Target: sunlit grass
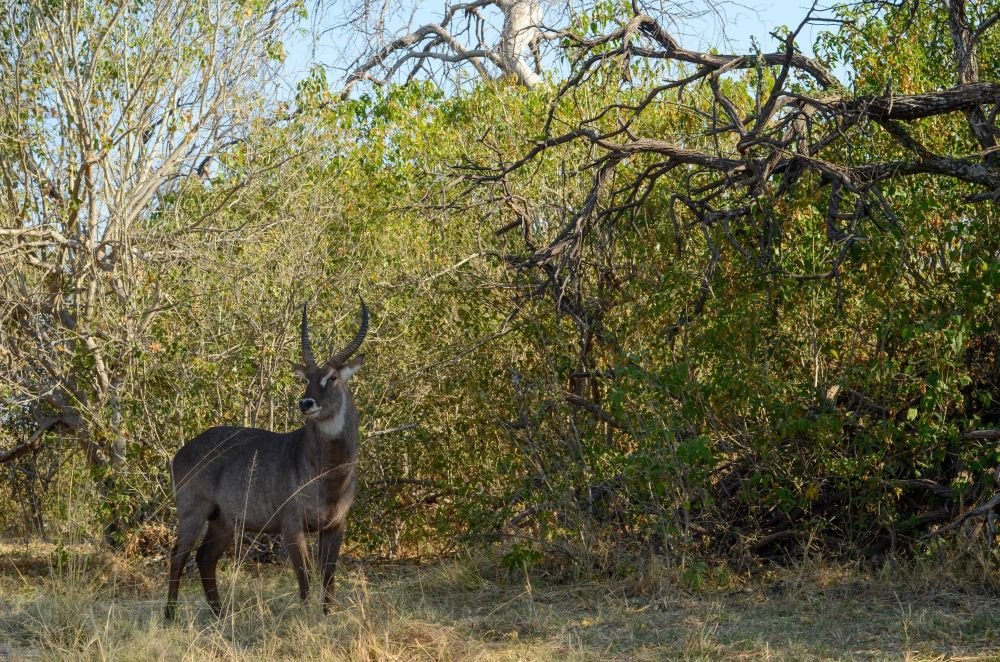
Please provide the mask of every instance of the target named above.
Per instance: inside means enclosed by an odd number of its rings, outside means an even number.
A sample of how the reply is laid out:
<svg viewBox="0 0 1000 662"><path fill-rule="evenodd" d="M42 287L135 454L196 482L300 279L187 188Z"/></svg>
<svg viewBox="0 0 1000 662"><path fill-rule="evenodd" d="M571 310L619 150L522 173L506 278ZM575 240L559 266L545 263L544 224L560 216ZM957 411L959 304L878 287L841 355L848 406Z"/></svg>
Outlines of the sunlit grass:
<svg viewBox="0 0 1000 662"><path fill-rule="evenodd" d="M799 660L852 659L996 659L1000 654L1000 596L979 582L960 578L943 567L865 570L816 562L745 577L717 572L693 589L689 578L656 562L616 579L556 581L540 572L519 574L482 559L454 559L427 566L345 564L339 575L335 613L323 617L317 597L301 605L289 567L223 564L221 577L226 613L217 620L205 604L197 578L189 575L184 583L176 622L162 621L166 574L163 561L125 560L84 548L6 545L0 548L0 659L243 660L551 660L776 659Z"/></svg>

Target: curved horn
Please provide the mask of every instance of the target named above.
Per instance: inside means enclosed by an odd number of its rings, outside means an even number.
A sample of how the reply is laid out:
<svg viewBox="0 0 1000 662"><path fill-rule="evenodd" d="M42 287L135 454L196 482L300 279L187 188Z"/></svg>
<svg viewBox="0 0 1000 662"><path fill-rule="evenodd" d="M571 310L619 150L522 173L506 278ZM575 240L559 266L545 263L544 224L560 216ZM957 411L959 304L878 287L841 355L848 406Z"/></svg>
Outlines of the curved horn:
<svg viewBox="0 0 1000 662"><path fill-rule="evenodd" d="M301 328L301 347L303 359L307 367L315 367L316 363L309 340L307 316L307 304L303 304Z"/></svg>
<svg viewBox="0 0 1000 662"><path fill-rule="evenodd" d="M361 322L359 330L350 343L343 349L328 360L326 364L338 367L342 366L347 360L361 345L367 333L369 318L369 311L363 299L359 294L359 299L361 303Z"/></svg>

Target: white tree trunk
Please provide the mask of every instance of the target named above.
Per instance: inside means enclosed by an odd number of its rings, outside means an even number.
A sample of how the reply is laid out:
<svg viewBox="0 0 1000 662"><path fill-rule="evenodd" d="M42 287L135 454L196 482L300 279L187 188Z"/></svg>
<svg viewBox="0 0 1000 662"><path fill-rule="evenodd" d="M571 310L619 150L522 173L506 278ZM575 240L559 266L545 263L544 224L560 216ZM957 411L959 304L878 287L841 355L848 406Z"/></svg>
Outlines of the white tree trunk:
<svg viewBox="0 0 1000 662"><path fill-rule="evenodd" d="M542 79L529 63L529 52L531 43L539 36L542 17L541 7L538 0L502 0L496 4L505 14L504 25L498 46L498 52L508 73L516 75L520 83L530 88L538 84Z"/></svg>

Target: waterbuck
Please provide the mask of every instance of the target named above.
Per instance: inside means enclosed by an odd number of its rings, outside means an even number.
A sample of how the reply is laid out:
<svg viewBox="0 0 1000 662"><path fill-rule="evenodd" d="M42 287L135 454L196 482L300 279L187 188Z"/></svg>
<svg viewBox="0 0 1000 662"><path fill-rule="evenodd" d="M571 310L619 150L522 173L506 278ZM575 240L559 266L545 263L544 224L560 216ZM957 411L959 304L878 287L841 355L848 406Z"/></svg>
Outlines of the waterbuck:
<svg viewBox="0 0 1000 662"><path fill-rule="evenodd" d="M345 520L355 493L358 450L358 415L348 385L349 378L362 366L363 355L350 360L365 338L369 319L367 306L361 299L361 326L351 343L320 365L315 361L309 339L306 307L302 307L301 344L303 363L295 372L308 382L299 404L306 425L288 433L241 427L213 427L188 442L175 455L170 465L178 516L177 541L171 552L166 619L173 620L181 576L186 562L207 521L207 530L195 556L207 601L217 616L222 612L216 576L217 561L238 534L245 532L279 533L298 580L300 599L308 599L307 553L306 532L319 530L319 563L322 569L324 586L323 611L329 613L333 596L333 577L344 533Z"/></svg>

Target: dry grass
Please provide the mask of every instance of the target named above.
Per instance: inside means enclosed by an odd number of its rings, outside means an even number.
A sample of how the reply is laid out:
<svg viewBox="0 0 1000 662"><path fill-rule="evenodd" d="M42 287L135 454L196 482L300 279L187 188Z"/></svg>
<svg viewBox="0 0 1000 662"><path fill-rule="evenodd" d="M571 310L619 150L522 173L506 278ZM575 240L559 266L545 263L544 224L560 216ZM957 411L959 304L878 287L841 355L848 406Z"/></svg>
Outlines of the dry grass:
<svg viewBox="0 0 1000 662"><path fill-rule="evenodd" d="M339 574L337 612L322 617L316 598L301 606L295 594L295 582L289 567L224 566L223 581L229 615L213 619L193 577L184 582L178 622L165 625L161 617L165 579L163 563L127 562L83 548L67 549L37 545L0 547L0 659L241 660L245 659L392 660L656 660L1000 659L1000 595L976 581L958 578L947 565L870 572L815 563L745 579L710 572L697 591L683 588L682 575L652 563L642 571L615 581L558 583L497 572L494 565L467 560L452 560L429 566L369 566L348 562Z"/></svg>

